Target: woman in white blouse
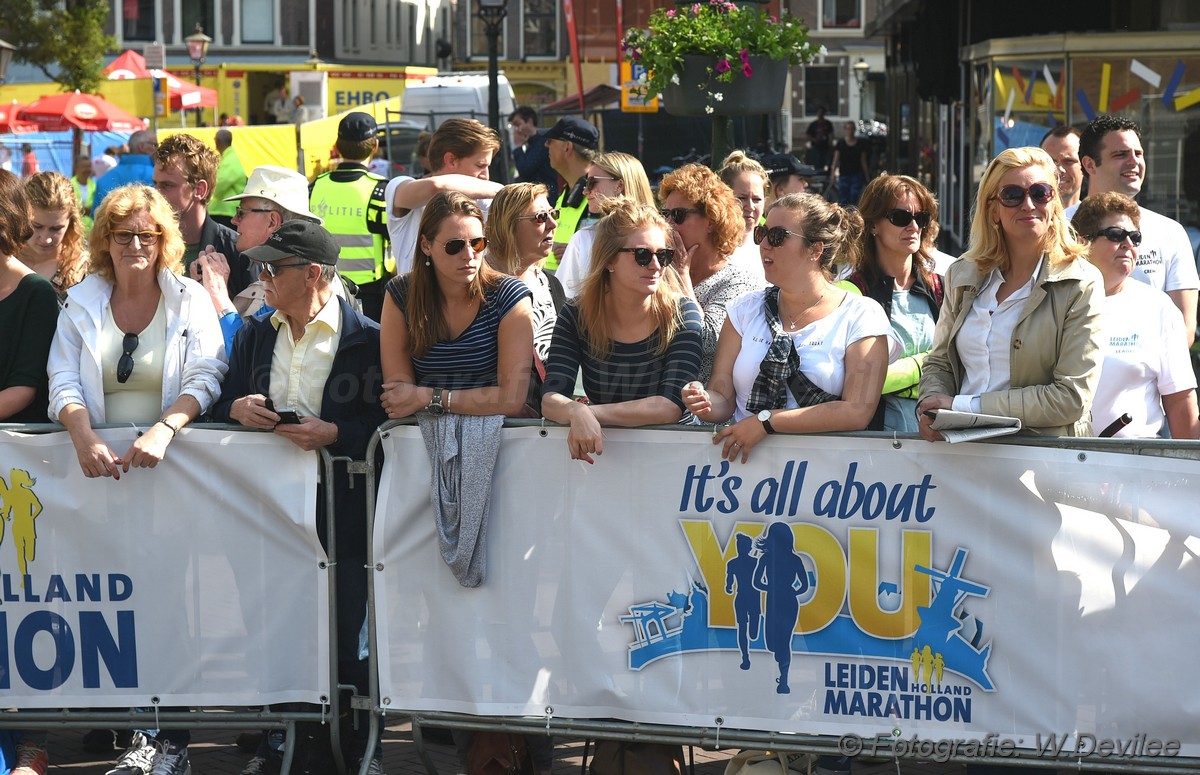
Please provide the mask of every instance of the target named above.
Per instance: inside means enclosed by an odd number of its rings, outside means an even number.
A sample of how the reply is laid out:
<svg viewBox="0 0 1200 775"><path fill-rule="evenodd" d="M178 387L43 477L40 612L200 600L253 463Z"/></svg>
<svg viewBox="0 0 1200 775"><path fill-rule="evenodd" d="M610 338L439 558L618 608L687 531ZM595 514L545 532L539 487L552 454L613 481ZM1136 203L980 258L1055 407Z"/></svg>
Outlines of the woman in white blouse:
<svg viewBox="0 0 1200 775"><path fill-rule="evenodd" d="M1087 247L1074 236L1057 195L1055 164L1045 152L1036 148L1006 149L990 163L980 182L972 222L970 248L947 272L943 308L935 330L933 347L924 363L917 409L922 437L934 442L943 436L930 427L933 410L948 409L1020 418L1025 432L1063 436L1092 436L1089 412L1100 373L1100 324L1104 287L1100 273L1084 259Z"/></svg>

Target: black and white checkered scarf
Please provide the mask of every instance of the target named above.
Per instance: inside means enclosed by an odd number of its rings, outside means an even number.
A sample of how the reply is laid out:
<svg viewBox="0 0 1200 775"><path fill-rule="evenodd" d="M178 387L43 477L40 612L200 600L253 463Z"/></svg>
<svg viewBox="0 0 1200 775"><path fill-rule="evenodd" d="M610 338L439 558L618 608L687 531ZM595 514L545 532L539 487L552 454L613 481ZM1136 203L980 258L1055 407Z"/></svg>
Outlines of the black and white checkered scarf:
<svg viewBox="0 0 1200 775"><path fill-rule="evenodd" d="M767 321L773 336L772 343L760 365L760 372L753 385L746 403L747 412L756 413L764 409L780 409L786 406L787 390L789 389L801 408L831 401L840 400L840 396L833 395L822 390L809 380L800 369L800 360L791 337L785 330L779 314L779 287L771 286L765 294L765 309Z"/></svg>

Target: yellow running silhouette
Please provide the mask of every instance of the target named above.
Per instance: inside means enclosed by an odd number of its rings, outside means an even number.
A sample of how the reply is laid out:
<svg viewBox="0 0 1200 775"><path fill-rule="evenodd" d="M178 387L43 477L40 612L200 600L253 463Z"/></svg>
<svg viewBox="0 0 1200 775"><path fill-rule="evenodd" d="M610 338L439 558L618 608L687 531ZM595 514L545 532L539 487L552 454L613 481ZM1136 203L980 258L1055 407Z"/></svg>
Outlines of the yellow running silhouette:
<svg viewBox="0 0 1200 775"><path fill-rule="evenodd" d="M37 483L26 470L14 468L10 470L11 488L0 476L0 544L4 543L4 522L11 522L11 535L15 545L22 586L27 572L28 562L34 560L36 555L36 532L35 521L44 508L32 488Z"/></svg>

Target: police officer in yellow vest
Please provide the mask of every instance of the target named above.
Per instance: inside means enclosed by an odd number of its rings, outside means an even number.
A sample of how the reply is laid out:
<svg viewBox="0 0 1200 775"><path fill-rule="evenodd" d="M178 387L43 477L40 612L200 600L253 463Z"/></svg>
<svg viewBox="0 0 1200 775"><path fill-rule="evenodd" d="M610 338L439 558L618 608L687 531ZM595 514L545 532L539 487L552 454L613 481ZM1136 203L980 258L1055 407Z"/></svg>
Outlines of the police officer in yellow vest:
<svg viewBox="0 0 1200 775"><path fill-rule="evenodd" d="M342 277L357 286L363 313L373 320L379 321L382 309L384 287L391 274L384 262L388 255L385 192L387 179L369 171L367 165L378 145L378 127L373 117L363 112L353 112L346 115L339 124L336 146L342 161L336 169L318 177L310 187L310 210L324 220L325 228L332 234L341 248L337 268Z"/></svg>
<svg viewBox="0 0 1200 775"><path fill-rule="evenodd" d="M545 135L545 143L552 167L568 184L559 196L555 206L560 210L560 216L554 236L553 255L546 260L545 268L549 270L555 269L587 208L587 201L583 191L585 181L591 162L596 156L599 143L599 132L595 126L579 117L568 116L559 120Z"/></svg>

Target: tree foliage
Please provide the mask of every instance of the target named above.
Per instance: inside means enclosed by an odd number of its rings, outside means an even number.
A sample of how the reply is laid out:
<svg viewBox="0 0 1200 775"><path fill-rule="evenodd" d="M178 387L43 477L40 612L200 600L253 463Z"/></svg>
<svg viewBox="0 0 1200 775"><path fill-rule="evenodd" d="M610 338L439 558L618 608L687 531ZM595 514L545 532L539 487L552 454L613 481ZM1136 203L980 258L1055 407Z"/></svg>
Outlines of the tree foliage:
<svg viewBox="0 0 1200 775"><path fill-rule="evenodd" d="M49 79L62 85L69 91L95 92L104 77L102 71L104 54L116 47L116 39L104 33L104 26L110 11L108 0L3 0L6 10L0 21L1 37L17 47L13 59L39 67Z"/></svg>

